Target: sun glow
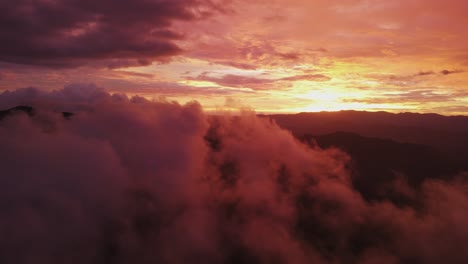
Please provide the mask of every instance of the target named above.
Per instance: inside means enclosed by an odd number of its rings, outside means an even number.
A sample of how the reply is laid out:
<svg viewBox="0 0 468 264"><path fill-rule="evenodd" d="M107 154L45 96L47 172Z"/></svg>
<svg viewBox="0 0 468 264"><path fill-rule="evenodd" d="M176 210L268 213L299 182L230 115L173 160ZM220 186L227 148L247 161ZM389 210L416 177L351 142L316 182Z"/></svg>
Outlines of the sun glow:
<svg viewBox="0 0 468 264"><path fill-rule="evenodd" d="M407 106L388 104L369 104L357 103L335 102L325 103L321 102L317 102L305 107L292 109L294 113L295 112L310 112L333 111L351 110L372 111L378 111L385 110L391 112L401 112L401 110L407 110L408 108Z"/></svg>

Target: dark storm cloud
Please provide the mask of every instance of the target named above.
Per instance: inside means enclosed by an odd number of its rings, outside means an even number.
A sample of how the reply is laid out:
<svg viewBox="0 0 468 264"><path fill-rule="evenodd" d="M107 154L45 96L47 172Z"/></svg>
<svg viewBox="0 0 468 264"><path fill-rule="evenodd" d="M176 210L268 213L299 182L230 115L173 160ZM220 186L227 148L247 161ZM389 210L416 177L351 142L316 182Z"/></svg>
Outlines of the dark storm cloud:
<svg viewBox="0 0 468 264"><path fill-rule="evenodd" d="M165 102L151 102L139 97L130 98L117 94L111 95L93 86L76 85L48 93L33 89L6 92L0 95L0 109L26 103L34 107L34 113L29 115L20 111L12 112L0 121L0 250L1 263L225 263L351 263L361 264L384 263L466 263L468 258L465 248L468 241L468 192L467 175L460 175L451 181L425 180L418 189L413 189L402 179L395 184L394 192L411 197L419 206L397 206L389 200L368 202L353 186L349 170L350 157L338 149L311 148L299 142L287 131L281 129L273 122L249 112L239 116L208 116L203 113L199 104L194 102L184 105ZM69 111L75 114L69 118L64 118L60 111Z"/></svg>
<svg viewBox="0 0 468 264"><path fill-rule="evenodd" d="M190 21L203 18L214 12L222 11L222 4L207 0L102 0L98 1L82 0L20 0L16 1L0 0L0 38L3 42L0 46L0 60L22 64L43 65L59 67L69 67L87 64L90 60L115 59L131 60L133 65L146 65L153 60L162 59L178 54L182 51L172 40L182 39L184 34L171 30L171 24L176 20Z"/></svg>

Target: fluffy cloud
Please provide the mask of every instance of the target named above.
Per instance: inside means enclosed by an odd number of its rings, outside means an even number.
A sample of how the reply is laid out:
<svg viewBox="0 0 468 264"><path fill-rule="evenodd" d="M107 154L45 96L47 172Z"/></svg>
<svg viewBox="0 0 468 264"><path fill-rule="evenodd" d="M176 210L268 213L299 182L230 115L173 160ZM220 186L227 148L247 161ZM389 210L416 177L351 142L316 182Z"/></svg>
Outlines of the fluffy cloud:
<svg viewBox="0 0 468 264"><path fill-rule="evenodd" d="M14 111L0 121L0 246L0 263L318 263L465 263L468 257L463 247L468 241L468 194L463 174L454 182L425 181L420 189L408 191L404 184L396 185L396 191L415 196L419 206L397 207L389 201L368 203L353 187L348 170L350 157L340 150L311 148L298 142L288 131L279 129L275 123L248 113L237 116L206 116L196 102L183 105L165 102L150 102L142 98L110 94L91 86L76 86L47 93L32 89L0 94L0 106L4 108L25 103L35 108L33 116ZM74 112L68 120L62 116L63 111Z"/></svg>
<svg viewBox="0 0 468 264"><path fill-rule="evenodd" d="M183 33L173 31L171 26L174 21L192 21L206 17L216 12L222 11L224 1L196 0L158 0L148 1L144 0L130 1L123 0L113 1L97 1L65 0L51 1L47 0L35 1L20 0L15 2L7 1L0 1L0 38L4 40L0 48L0 60L15 63L53 66L57 67L76 66L86 64L93 60L111 60L108 66L112 68L136 65L148 65L155 59L163 60L182 51L173 41L183 38Z"/></svg>

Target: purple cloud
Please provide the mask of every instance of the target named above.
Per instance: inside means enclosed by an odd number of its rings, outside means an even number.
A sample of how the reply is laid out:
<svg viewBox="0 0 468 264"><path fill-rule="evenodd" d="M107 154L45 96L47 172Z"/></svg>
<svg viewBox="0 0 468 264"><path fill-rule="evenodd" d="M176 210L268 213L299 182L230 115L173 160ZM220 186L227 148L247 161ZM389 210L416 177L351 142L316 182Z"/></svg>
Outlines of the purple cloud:
<svg viewBox="0 0 468 264"><path fill-rule="evenodd" d="M311 74L295 75L287 77L271 79L272 78L261 78L253 76L247 76L231 74L227 74L220 77L216 77L210 76L209 72L205 72L195 77L188 77L187 79L189 80L206 81L215 83L219 85L230 87L248 87L260 90L261 89L268 89L269 87L265 85L267 85L282 81L300 81L304 80L311 81L328 81L332 78L321 74Z"/></svg>
<svg viewBox="0 0 468 264"><path fill-rule="evenodd" d="M174 21L191 21L203 18L222 9L221 4L216 4L211 1L185 0L136 0L132 1L122 0L104 0L100 1L78 0L36 1L19 0L17 1L0 1L0 37L2 41L0 48L0 61L32 65L42 65L58 67L72 67L87 64L92 60L115 59L122 59L131 61L133 65L146 65L155 60L163 60L178 54L183 50L172 41L184 38L182 33L174 31L171 27ZM119 66L125 67L128 63Z"/></svg>
<svg viewBox="0 0 468 264"><path fill-rule="evenodd" d="M415 190L402 178L391 190L403 196L414 196L417 206L398 206L389 200L366 201L353 185L350 167L351 157L337 149L310 148L295 139L290 132L280 129L273 121L247 113L237 116L212 116L204 114L199 104L194 102L184 105L166 102L151 102L139 97L111 94L92 86L76 85L48 93L30 89L0 94L0 109L4 109L6 103L16 105L28 102L36 111L32 117L20 112L9 115L0 122L0 263L298 263L467 263L468 259L465 249L468 239L468 189L467 174L461 174L449 181L427 179ZM75 114L70 119L63 118L59 111L69 111Z"/></svg>

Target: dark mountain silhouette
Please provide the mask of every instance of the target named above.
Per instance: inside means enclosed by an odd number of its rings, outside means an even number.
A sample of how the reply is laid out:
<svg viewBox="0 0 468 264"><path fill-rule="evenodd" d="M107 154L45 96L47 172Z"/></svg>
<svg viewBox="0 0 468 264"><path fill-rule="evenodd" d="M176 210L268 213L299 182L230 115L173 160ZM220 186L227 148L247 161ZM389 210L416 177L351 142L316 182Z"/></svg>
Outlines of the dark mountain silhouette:
<svg viewBox="0 0 468 264"><path fill-rule="evenodd" d="M275 120L279 126L291 131L295 135L299 137L309 134L316 135L322 135L341 131L352 132L367 137L387 138L400 142L404 142L431 146L450 154L461 161L468 162L468 120L468 116L445 116L434 114L428 114L406 113L395 114L386 112L340 111L338 112L302 113L291 115L270 115L269 117Z"/></svg>
<svg viewBox="0 0 468 264"><path fill-rule="evenodd" d="M398 180L404 179L410 187L418 189L423 180L428 178L447 179L454 176L459 172L468 170L468 116L445 116L434 114L427 114L405 113L395 114L384 112L342 111L338 112L302 113L291 115L269 115L281 127L290 131L298 138L312 144L316 144L320 147L326 148L335 146L347 152L352 157L353 184L367 200L378 199L389 199L398 204L415 203L399 193L395 193L394 183Z"/></svg>
<svg viewBox="0 0 468 264"><path fill-rule="evenodd" d="M348 132L337 132L319 136L305 135L299 138L311 145L317 145L322 148L336 147L341 149L348 153L352 159L352 169L353 173L352 178L354 187L368 199L392 199L396 202L403 202L400 197L388 193L395 181L399 177L403 177L411 187L418 188L423 181L428 178L449 179L464 169L468 169L465 164L454 159L449 155L440 151L433 147L419 144L406 143L402 143L389 139L374 138L361 136L357 134Z"/></svg>

